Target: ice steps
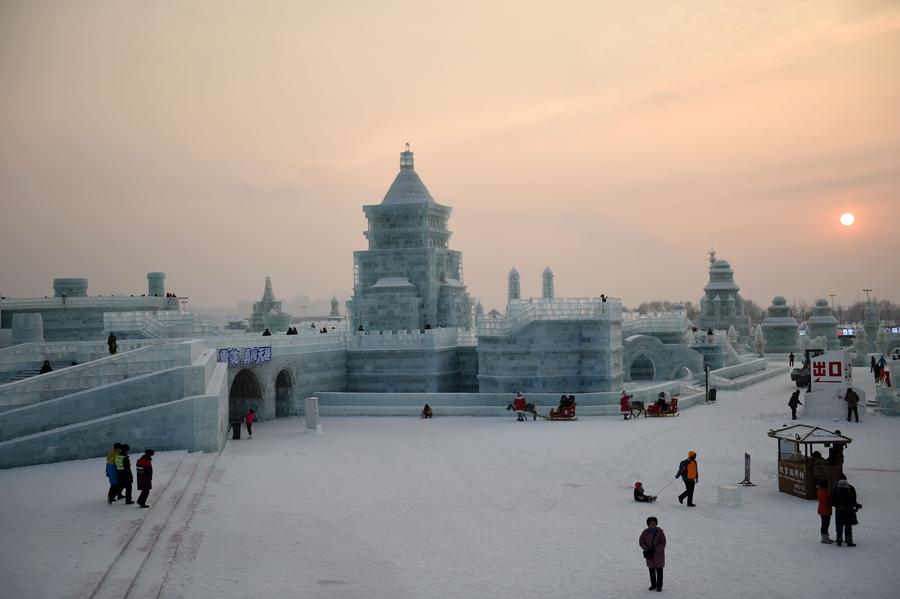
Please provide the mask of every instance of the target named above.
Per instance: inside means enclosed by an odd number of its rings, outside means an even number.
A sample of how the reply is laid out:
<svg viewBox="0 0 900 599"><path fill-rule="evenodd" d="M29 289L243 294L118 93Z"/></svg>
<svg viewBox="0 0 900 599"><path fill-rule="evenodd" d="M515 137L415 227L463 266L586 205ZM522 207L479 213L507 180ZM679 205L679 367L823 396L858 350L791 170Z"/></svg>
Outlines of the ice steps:
<svg viewBox="0 0 900 599"><path fill-rule="evenodd" d="M89 597L93 599L122 599L128 595L141 569L147 561L152 551L171 516L179 505L204 455L201 451L185 454L163 490L154 498L152 491L148 501L151 505L143 519L122 550L100 579Z"/></svg>
<svg viewBox="0 0 900 599"><path fill-rule="evenodd" d="M196 539L188 539L190 532L190 522L201 498L214 467L218 452L203 455L180 500L173 510L143 566L138 572L126 597L130 599L155 599L159 596L166 581L168 572L186 539L191 543Z"/></svg>

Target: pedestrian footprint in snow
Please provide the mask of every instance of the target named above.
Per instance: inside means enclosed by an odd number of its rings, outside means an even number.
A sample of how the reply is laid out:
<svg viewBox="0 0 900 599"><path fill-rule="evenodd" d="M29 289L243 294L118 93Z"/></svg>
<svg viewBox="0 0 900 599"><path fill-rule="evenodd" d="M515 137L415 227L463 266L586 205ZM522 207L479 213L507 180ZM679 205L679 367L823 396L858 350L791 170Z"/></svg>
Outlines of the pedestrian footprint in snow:
<svg viewBox="0 0 900 599"><path fill-rule="evenodd" d="M648 590L660 592L663 586L663 569L665 565L665 557L666 537L663 529L658 527L658 521L656 517L650 516L646 521L648 527L641 534L639 538L639 545L643 551L643 555L649 570L651 585Z"/></svg>

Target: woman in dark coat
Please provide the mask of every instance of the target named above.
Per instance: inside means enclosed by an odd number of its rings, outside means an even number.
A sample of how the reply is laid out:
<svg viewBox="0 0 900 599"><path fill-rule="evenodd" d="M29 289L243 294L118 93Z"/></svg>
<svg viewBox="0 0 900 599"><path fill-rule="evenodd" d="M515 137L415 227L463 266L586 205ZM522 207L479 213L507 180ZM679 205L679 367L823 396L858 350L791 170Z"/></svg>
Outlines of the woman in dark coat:
<svg viewBox="0 0 900 599"><path fill-rule="evenodd" d="M138 459L136 464L137 484L137 488L140 492L139 496L137 500L140 508L149 508L146 502L152 485L153 470L152 465L152 457L155 453L153 449L147 449L142 457Z"/></svg>
<svg viewBox="0 0 900 599"><path fill-rule="evenodd" d="M662 590L663 582L663 569L665 565L665 556L666 538L663 529L659 528L657 518L652 516L647 519L648 527L641 534L639 538L639 544L643 552L650 575L651 585L648 590L655 590L658 592Z"/></svg>
<svg viewBox="0 0 900 599"><path fill-rule="evenodd" d="M848 547L856 547L853 541L852 526L858 524L856 512L862 507L857 501L856 489L848 483L845 475L841 473L836 487L832 494L832 504L835 510L836 536L836 545L841 546L844 538Z"/></svg>

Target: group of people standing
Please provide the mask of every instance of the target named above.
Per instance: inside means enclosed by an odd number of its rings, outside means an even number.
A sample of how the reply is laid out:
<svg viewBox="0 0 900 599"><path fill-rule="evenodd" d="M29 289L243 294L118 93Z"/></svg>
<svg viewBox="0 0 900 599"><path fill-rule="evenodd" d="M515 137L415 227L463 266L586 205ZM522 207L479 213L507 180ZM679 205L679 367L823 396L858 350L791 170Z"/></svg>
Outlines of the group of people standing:
<svg viewBox="0 0 900 599"><path fill-rule="evenodd" d="M105 470L109 485L107 500L110 505L115 501L124 499L127 506L136 502L132 498L132 489L134 481L129 454L130 449L129 444L117 443L113 444L113 449L107 454ZM140 492L137 501L140 508L148 508L147 500L152 484L153 471L152 466L152 458L155 453L153 449L146 449L144 453L137 461L135 471L137 475L137 488Z"/></svg>
<svg viewBox="0 0 900 599"><path fill-rule="evenodd" d="M888 388L892 386L890 370L886 368L887 361L882 354L877 361L874 356L871 356L870 367L870 372L872 372L876 383L884 383Z"/></svg>
<svg viewBox="0 0 900 599"><path fill-rule="evenodd" d="M829 492L827 480L820 480L817 485L818 513L821 520L821 542L825 544L836 543L840 547L845 540L848 547L854 547L852 527L858 524L856 513L863 506L857 502L857 496L855 488L849 483L845 474L840 473L837 485L833 491ZM829 530L832 513L834 509L836 536L835 542L829 538Z"/></svg>

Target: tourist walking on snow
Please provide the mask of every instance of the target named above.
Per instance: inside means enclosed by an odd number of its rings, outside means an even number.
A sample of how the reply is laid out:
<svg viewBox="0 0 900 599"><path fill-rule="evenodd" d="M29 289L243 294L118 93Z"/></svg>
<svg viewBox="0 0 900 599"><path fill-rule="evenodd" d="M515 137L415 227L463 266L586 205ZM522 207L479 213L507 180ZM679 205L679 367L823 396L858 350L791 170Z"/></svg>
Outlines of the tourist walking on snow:
<svg viewBox="0 0 900 599"><path fill-rule="evenodd" d="M108 504L110 504L116 500L118 492L118 481L116 465L116 458L119 454L121 449L121 444L117 442L113 444L113 449L106 455L106 465L105 469L107 478L110 485L108 492Z"/></svg>
<svg viewBox="0 0 900 599"><path fill-rule="evenodd" d="M139 458L136 464L137 484L137 488L140 492L137 501L140 508L149 508L146 502L152 485L152 478L153 474L152 463L152 456L156 453L151 449L146 449L143 456Z"/></svg>
<svg viewBox="0 0 900 599"><path fill-rule="evenodd" d="M121 444L119 453L115 459L117 473L118 489L118 498L121 499L124 490L125 504L133 504L132 493L133 475L132 475L130 459L128 455L130 448L128 444Z"/></svg>
<svg viewBox="0 0 900 599"><path fill-rule="evenodd" d="M789 355L789 366L792 367L794 366L795 356L793 352L792 351Z"/></svg>
<svg viewBox="0 0 900 599"><path fill-rule="evenodd" d="M109 334L107 341L109 354L114 356L117 352L117 339L113 332Z"/></svg>
<svg viewBox="0 0 900 599"><path fill-rule="evenodd" d="M876 367L876 360L873 354L870 358L870 372L874 374Z"/></svg>
<svg viewBox="0 0 900 599"><path fill-rule="evenodd" d="M255 413L253 409L249 409L245 417L245 421L248 433L248 438L252 438L252 426L254 422L255 418Z"/></svg>
<svg viewBox="0 0 900 599"><path fill-rule="evenodd" d="M663 569L665 566L665 556L666 538L663 529L658 527L658 519L652 516L647 519L647 527L641 534L639 538L639 545L643 551L643 555L650 574L651 585L648 590L653 591L661 592L663 585Z"/></svg>
<svg viewBox="0 0 900 599"><path fill-rule="evenodd" d="M797 419L797 405L804 405L799 401L800 391L801 390L797 389L791 394L788 404L791 410L792 416L792 421Z"/></svg>
<svg viewBox="0 0 900 599"><path fill-rule="evenodd" d="M862 507L857 501L856 489L847 481L846 475L840 474L838 484L830 497L835 510L836 538L836 544L840 547L845 539L848 547L853 547L857 545L853 542L852 527L858 523L856 513Z"/></svg>
<svg viewBox="0 0 900 599"><path fill-rule="evenodd" d="M693 500L694 487L698 481L699 476L696 451L689 451L688 458L680 462L675 478L682 478L685 485L685 491L678 496L679 503L683 503L686 498L688 507L695 507Z"/></svg>
<svg viewBox="0 0 900 599"><path fill-rule="evenodd" d="M817 512L820 516L821 524L820 529L821 539L821 543L827 544L831 544L835 541L829 538L829 530L832 513L832 505L831 496L828 490L828 481L823 479L818 481L817 486L817 493L818 505Z"/></svg>

